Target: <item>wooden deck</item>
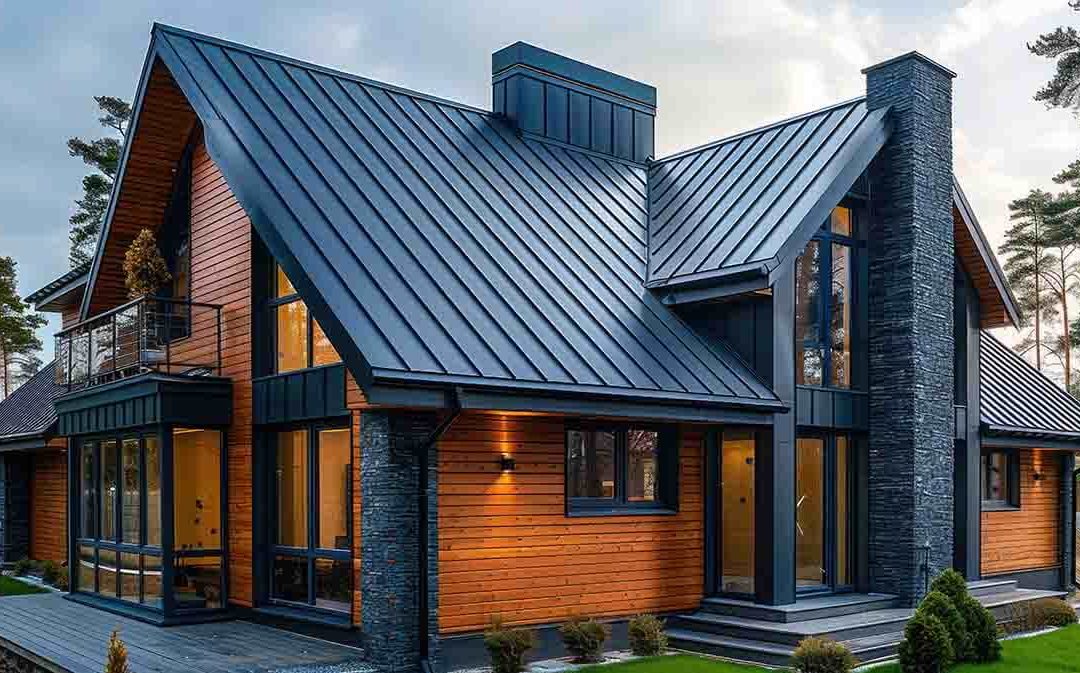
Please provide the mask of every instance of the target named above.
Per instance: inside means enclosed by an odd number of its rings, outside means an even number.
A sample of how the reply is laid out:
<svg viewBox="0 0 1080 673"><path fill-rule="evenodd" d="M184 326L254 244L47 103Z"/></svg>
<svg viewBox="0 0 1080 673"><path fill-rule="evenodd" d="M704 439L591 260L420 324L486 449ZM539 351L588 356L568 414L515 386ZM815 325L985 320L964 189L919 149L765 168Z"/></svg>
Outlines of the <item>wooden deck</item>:
<svg viewBox="0 0 1080 673"><path fill-rule="evenodd" d="M241 620L168 627L156 626L69 601L56 594L0 597L0 647L5 647L55 673L99 673L103 670L107 642L113 629L118 629L128 649L130 670L140 673L261 673L272 671L366 672L362 650Z"/></svg>

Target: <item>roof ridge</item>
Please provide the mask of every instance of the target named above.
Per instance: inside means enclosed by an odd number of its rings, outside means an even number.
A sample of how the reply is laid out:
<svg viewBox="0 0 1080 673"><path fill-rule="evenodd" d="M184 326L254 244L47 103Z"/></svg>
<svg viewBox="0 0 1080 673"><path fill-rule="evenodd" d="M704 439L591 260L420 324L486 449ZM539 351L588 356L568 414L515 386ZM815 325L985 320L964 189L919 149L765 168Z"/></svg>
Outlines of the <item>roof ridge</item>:
<svg viewBox="0 0 1080 673"><path fill-rule="evenodd" d="M671 161L737 140L806 119L811 117L865 101L866 95L831 104L817 109L788 117L757 127L746 130L685 149L670 155L655 160L650 164L650 168Z"/></svg>
<svg viewBox="0 0 1080 673"><path fill-rule="evenodd" d="M376 87L390 92L489 116L497 116L492 111L450 99L369 78L342 70L321 65L279 53L251 46L225 39L154 21L152 34L160 33L169 34L214 45L220 47L244 52L250 55L269 59L327 75L352 81L362 85Z"/></svg>

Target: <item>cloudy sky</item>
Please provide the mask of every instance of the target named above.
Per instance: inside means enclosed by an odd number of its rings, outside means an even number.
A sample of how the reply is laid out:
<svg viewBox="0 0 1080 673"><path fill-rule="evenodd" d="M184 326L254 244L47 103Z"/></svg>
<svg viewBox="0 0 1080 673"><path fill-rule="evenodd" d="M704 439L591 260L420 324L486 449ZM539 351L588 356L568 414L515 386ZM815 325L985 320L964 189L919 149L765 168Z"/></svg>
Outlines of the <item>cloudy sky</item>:
<svg viewBox="0 0 1080 673"><path fill-rule="evenodd" d="M995 247L1007 223L1006 203L1034 187L1052 188L1050 177L1079 154L1080 122L1067 112L1045 110L1031 95L1052 74L1051 64L1027 53L1025 43L1061 24L1080 24L1065 0L865 0L860 2L781 0L598 0L508 0L480 2L417 0L283 3L270 0L112 0L100 3L41 0L0 0L0 135L0 255L13 255L20 264L20 287L25 295L67 270L67 223L85 168L65 152L68 136L98 134L92 95L132 97L154 20L216 35L482 107L490 106L490 52L521 39L653 84L658 88L658 155L662 155L863 93L862 67L915 48L957 71L954 100L956 169ZM50 336L57 327L54 319L41 335Z"/></svg>

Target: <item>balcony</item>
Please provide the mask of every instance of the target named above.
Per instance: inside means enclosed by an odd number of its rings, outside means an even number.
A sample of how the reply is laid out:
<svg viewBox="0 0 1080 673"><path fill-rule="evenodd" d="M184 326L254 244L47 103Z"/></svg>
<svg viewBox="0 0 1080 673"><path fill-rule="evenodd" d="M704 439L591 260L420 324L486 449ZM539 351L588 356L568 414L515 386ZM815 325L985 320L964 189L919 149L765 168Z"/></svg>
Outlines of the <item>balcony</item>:
<svg viewBox="0 0 1080 673"><path fill-rule="evenodd" d="M148 297L133 301L56 334L56 383L70 391L90 388L133 376L153 372L169 375L198 376L221 376L222 340L221 306L163 298Z"/></svg>
<svg viewBox="0 0 1080 673"><path fill-rule="evenodd" d="M55 400L61 435L69 437L159 427L217 428L229 425L232 406L231 382L222 376L223 323L221 306L164 298L151 297L135 300L56 334L56 383L67 391Z"/></svg>

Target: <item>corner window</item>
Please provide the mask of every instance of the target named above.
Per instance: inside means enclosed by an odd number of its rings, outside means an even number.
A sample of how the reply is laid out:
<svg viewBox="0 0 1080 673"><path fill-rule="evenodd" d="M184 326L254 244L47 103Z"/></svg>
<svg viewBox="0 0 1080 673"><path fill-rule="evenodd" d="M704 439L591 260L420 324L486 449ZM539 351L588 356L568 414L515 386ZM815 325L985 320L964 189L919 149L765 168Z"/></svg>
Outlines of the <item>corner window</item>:
<svg viewBox="0 0 1080 673"><path fill-rule="evenodd" d="M583 426L567 429L566 434L566 486L569 512L636 511L642 509L672 510L677 507L677 433L671 428L627 426Z"/></svg>
<svg viewBox="0 0 1080 673"><path fill-rule="evenodd" d="M1019 476L1019 461L1016 451L997 450L983 453L980 471L982 510L1016 509L1020 507Z"/></svg>
<svg viewBox="0 0 1080 673"><path fill-rule="evenodd" d="M853 257L855 220L852 208L840 206L834 209L825 223L796 261L795 358L797 384L847 388L852 386L852 294L854 274Z"/></svg>
<svg viewBox="0 0 1080 673"><path fill-rule="evenodd" d="M275 265L272 298L270 302L271 317L270 324L274 332L274 364L276 373L281 373L336 363L342 361L319 324L311 317L305 304L280 266Z"/></svg>

